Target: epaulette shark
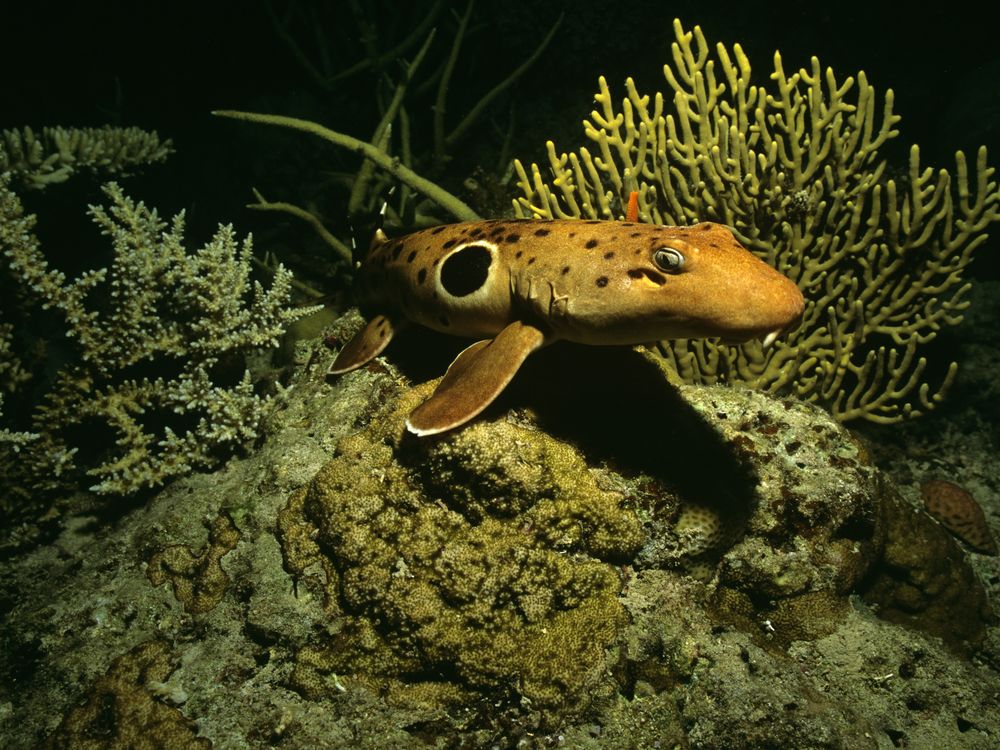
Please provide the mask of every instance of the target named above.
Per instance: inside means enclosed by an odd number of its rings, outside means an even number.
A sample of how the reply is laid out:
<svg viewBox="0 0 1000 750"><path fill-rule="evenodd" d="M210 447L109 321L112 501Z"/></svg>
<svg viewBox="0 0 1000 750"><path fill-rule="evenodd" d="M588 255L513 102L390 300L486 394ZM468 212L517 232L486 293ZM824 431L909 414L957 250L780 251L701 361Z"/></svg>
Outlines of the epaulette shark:
<svg viewBox="0 0 1000 750"><path fill-rule="evenodd" d="M593 345L634 345L675 338L718 337L731 344L761 338L766 345L801 319L805 300L795 283L745 249L724 225L706 222L682 228L623 221L514 219L477 221L438 226L390 239L379 229L358 273L359 304L369 323L343 347L329 371L336 375L359 367L378 356L407 321L449 334L480 339L457 355L431 397L411 412L405 426L416 435L430 435L456 428L479 414L505 389L529 354L559 339Z"/></svg>

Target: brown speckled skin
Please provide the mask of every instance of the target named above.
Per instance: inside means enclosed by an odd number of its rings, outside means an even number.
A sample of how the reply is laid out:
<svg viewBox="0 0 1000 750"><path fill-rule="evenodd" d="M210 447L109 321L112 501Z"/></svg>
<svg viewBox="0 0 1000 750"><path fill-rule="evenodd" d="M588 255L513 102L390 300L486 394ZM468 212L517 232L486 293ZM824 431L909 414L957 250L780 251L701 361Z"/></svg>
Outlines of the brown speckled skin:
<svg viewBox="0 0 1000 750"><path fill-rule="evenodd" d="M936 519L949 531L979 553L996 556L998 550L982 508L972 495L962 487L946 480L932 479L922 483L921 492L927 512Z"/></svg>
<svg viewBox="0 0 1000 750"><path fill-rule="evenodd" d="M403 317L442 332L471 337L493 337L514 320L522 320L543 329L547 340L563 339L590 344L633 344L678 337L719 337L738 342L788 328L800 318L804 299L794 283L747 251L724 226L707 222L685 228L612 221L542 220L492 220L439 226L390 240L378 234L360 272L361 308L369 315L380 312ZM484 244L492 253L487 281L477 290L464 296L449 295L440 282L441 268L452 253L474 242ZM653 262L654 251L671 246L686 257L681 273L666 273Z"/></svg>

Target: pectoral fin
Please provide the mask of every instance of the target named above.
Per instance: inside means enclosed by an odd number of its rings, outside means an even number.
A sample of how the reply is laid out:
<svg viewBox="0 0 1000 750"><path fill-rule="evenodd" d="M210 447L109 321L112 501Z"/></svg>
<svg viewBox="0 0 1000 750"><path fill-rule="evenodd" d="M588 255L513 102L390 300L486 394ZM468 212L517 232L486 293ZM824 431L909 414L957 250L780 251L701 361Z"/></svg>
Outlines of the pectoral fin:
<svg viewBox="0 0 1000 750"><path fill-rule="evenodd" d="M328 374L341 374L357 368L365 364L381 353L401 326L402 321L395 321L385 315L380 314L372 318L363 329L356 334L342 349L328 371Z"/></svg>
<svg viewBox="0 0 1000 750"><path fill-rule="evenodd" d="M432 396L412 412L406 422L407 429L419 436L435 434L460 426L482 412L506 387L527 357L545 343L545 333L534 327L516 320L493 339L480 341L463 350L451 365Z"/></svg>

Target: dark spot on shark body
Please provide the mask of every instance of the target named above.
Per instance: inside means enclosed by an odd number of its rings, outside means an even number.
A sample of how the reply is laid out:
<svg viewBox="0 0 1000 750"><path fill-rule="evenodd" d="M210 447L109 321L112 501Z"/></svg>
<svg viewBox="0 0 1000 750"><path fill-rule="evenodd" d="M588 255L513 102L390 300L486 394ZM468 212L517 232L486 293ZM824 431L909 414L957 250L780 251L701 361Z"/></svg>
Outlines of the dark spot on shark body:
<svg viewBox="0 0 1000 750"><path fill-rule="evenodd" d="M451 254L442 265L440 273L440 281L443 288L447 293L455 297L460 297L468 295L480 289L488 279L493 257L488 247L481 244L470 244Z"/></svg>

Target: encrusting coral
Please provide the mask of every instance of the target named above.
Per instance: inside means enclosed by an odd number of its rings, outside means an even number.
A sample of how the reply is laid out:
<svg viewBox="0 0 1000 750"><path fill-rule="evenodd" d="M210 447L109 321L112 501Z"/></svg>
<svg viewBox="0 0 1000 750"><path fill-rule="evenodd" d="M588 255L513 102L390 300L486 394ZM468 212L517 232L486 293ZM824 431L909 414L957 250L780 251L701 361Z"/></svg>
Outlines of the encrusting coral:
<svg viewBox="0 0 1000 750"><path fill-rule="evenodd" d="M39 747L48 750L67 748L125 747L140 748L165 747L182 747L194 750L207 750L213 746L211 741L198 735L198 723L187 717L175 704L186 702L185 692L166 683L181 661L163 640L152 640L135 647L115 660L106 673L93 683L84 701L69 712L56 729Z"/></svg>
<svg viewBox="0 0 1000 750"><path fill-rule="evenodd" d="M626 623L618 597L620 578L611 565L637 552L643 538L637 517L623 507L621 494L600 489L578 455L567 444L511 424L474 424L453 438L408 457L386 443L400 441L401 417L413 404L411 398L365 431L340 441L336 455L303 490L294 494L278 518L285 565L298 576L319 565L326 571L326 611L347 615L343 629L327 644L308 647L298 654L294 684L316 698L337 687L337 673L383 687L400 700L455 704L483 700L519 703L545 713L571 714L609 690L603 651Z"/></svg>
<svg viewBox="0 0 1000 750"><path fill-rule="evenodd" d="M944 326L958 324L967 305L962 275L990 223L1000 219L1000 193L984 148L979 149L971 175L963 152L956 153L956 175L921 166L918 146L911 147L906 175L892 179L879 147L898 135L892 90L887 91L880 116L876 94L863 72L840 81L814 57L808 67L788 74L776 52L770 86L752 84L750 62L740 47L717 44L715 60L699 27L688 33L674 21L673 65L663 66L672 94L641 95L630 78L619 110L603 77L584 131L597 149L559 154L551 140L547 144L551 181L544 180L540 166L515 163L523 196L514 201L518 216L602 219L621 218L630 191L638 191L640 220L681 226L708 219L728 225L742 243L797 282L808 302L800 328L766 351L757 342L733 347L711 341L678 341L662 344L662 351L676 375L685 382L743 381L768 392L790 392L806 400L823 403L841 420L859 418L885 423L917 415L939 402L956 374L953 362L936 391L923 381L927 363L918 351ZM672 98L674 114L665 112Z"/></svg>
<svg viewBox="0 0 1000 750"><path fill-rule="evenodd" d="M17 195L9 188L10 173L0 176L0 250L8 277L13 280L20 305L2 313L28 327L24 307L56 311L72 353L59 351L64 360L47 391L25 418L34 437L0 442L18 452L0 454L0 468L8 484L22 495L62 486L84 472L93 479L93 492L126 494L158 484L196 468L214 466L228 451L254 438L266 399L256 394L249 376L239 363L240 355L255 348L275 346L286 325L319 308L289 309L291 273L278 265L270 289L251 281L251 239L238 242L231 227L221 226L212 240L192 253L184 247L184 215L179 213L168 225L151 209L126 197L116 183L104 186L111 207L91 206L91 218L114 245L114 259L109 267L86 271L73 281L49 265L32 230L37 218L25 212ZM7 381L21 367L7 347Z"/></svg>

